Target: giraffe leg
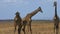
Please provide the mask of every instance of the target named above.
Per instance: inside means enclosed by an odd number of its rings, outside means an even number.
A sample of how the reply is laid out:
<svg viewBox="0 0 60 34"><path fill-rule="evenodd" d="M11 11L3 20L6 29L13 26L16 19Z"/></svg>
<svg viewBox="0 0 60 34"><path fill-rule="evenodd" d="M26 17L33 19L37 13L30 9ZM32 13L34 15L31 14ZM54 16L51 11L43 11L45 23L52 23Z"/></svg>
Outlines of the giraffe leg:
<svg viewBox="0 0 60 34"><path fill-rule="evenodd" d="M25 34L25 25L24 27L24 34Z"/></svg>
<svg viewBox="0 0 60 34"><path fill-rule="evenodd" d="M28 32L32 34L31 23L29 23L27 29L28 27Z"/></svg>
<svg viewBox="0 0 60 34"><path fill-rule="evenodd" d="M58 25L56 29L56 34L58 34L59 30Z"/></svg>
<svg viewBox="0 0 60 34"><path fill-rule="evenodd" d="M58 29L56 29L56 34L58 34Z"/></svg>
<svg viewBox="0 0 60 34"><path fill-rule="evenodd" d="M24 34L25 34L25 25L23 29Z"/></svg>
<svg viewBox="0 0 60 34"><path fill-rule="evenodd" d="M32 34L31 23L30 23L29 27L30 25L30 33Z"/></svg>
<svg viewBox="0 0 60 34"><path fill-rule="evenodd" d="M20 29L18 27L18 34L20 34Z"/></svg>
<svg viewBox="0 0 60 34"><path fill-rule="evenodd" d="M31 21L28 21L27 28L28 28L28 32L32 34L31 23Z"/></svg>
<svg viewBox="0 0 60 34"><path fill-rule="evenodd" d="M54 34L55 34L55 29L56 29L54 25Z"/></svg>
<svg viewBox="0 0 60 34"><path fill-rule="evenodd" d="M29 28L31 26L27 25L27 27L28 33L30 31Z"/></svg>
<svg viewBox="0 0 60 34"><path fill-rule="evenodd" d="M23 29L24 34L26 34L25 30L27 23L26 21L23 21L23 26L22 31Z"/></svg>
<svg viewBox="0 0 60 34"><path fill-rule="evenodd" d="M18 24L14 23L14 34L15 34L17 25Z"/></svg>
<svg viewBox="0 0 60 34"><path fill-rule="evenodd" d="M25 30L26 24L25 26L24 24L22 29L24 33L25 34Z"/></svg>
<svg viewBox="0 0 60 34"><path fill-rule="evenodd" d="M25 25L22 29L24 33Z"/></svg>
<svg viewBox="0 0 60 34"><path fill-rule="evenodd" d="M19 26L18 27L18 34L21 34L21 28L23 27Z"/></svg>

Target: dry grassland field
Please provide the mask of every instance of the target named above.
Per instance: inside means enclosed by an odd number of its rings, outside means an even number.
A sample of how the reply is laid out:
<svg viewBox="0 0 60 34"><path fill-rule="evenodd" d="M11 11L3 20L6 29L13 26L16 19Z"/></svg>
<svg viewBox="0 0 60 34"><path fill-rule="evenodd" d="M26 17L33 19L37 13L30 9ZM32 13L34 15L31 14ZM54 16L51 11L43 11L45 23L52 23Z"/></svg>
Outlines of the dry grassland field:
<svg viewBox="0 0 60 34"><path fill-rule="evenodd" d="M32 34L54 34L54 30L53 29L54 26L53 23L54 25L53 21L32 21ZM13 21L0 21L0 34L14 34L14 30ZM59 26L59 34L60 34L60 24ZM16 29L16 34L18 34L17 31ZM21 33L23 34L22 30ZM27 30L27 29L26 28L26 30ZM26 31L26 33L27 33L27 32Z"/></svg>

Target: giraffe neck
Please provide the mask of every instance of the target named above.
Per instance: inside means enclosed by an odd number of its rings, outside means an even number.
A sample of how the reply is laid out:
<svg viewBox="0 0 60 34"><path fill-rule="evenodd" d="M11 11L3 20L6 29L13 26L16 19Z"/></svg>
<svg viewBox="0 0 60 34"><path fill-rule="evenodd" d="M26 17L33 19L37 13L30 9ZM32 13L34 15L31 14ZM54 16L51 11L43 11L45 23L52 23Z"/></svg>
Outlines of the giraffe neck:
<svg viewBox="0 0 60 34"><path fill-rule="evenodd" d="M30 18L39 12L39 10L37 9L32 12L28 14L31 16L29 16Z"/></svg>
<svg viewBox="0 0 60 34"><path fill-rule="evenodd" d="M55 6L55 16L57 16L57 6Z"/></svg>
<svg viewBox="0 0 60 34"><path fill-rule="evenodd" d="M54 4L55 8L55 14L56 20L58 18L57 11L57 3Z"/></svg>
<svg viewBox="0 0 60 34"><path fill-rule="evenodd" d="M56 1L54 5L55 7L55 17L57 18L58 17L57 14L57 3Z"/></svg>
<svg viewBox="0 0 60 34"><path fill-rule="evenodd" d="M21 18L18 14L16 17L16 18L21 20Z"/></svg>

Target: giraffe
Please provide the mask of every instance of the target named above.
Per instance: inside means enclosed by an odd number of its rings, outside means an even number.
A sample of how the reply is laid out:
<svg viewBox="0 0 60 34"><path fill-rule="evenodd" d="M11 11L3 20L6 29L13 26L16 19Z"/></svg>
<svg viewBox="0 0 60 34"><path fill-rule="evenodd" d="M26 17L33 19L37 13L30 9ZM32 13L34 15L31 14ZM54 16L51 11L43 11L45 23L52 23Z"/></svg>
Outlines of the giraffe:
<svg viewBox="0 0 60 34"><path fill-rule="evenodd" d="M58 34L59 30L59 18L57 14L57 2L54 2L55 10L54 22L54 34L56 31L56 34Z"/></svg>
<svg viewBox="0 0 60 34"><path fill-rule="evenodd" d="M16 28L18 25L18 34L21 34L22 22L21 23L22 20L20 16L19 17L19 12L17 10L16 15L14 19L14 29L15 27L14 34L15 34Z"/></svg>
<svg viewBox="0 0 60 34"><path fill-rule="evenodd" d="M31 18L35 15L40 11L41 12L43 12L41 8L42 7L38 7L37 9L32 12L27 14L23 19L23 28L22 29L24 33L25 34L25 28L27 25L28 31L29 32L32 34L31 24L32 20Z"/></svg>

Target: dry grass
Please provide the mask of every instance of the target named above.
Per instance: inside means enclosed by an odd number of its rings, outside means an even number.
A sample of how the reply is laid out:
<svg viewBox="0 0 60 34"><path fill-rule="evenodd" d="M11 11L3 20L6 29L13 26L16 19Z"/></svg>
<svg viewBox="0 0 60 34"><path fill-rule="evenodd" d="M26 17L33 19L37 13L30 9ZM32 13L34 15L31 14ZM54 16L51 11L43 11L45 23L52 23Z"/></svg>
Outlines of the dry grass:
<svg viewBox="0 0 60 34"><path fill-rule="evenodd" d="M54 24L53 26L53 22L47 21L33 21L32 24L32 30L33 34L54 34L53 30ZM14 34L13 30L14 32L13 22L5 21L7 22L0 22L0 34ZM60 34L60 30L59 28L59 32ZM17 30L16 33L17 34ZM23 32L21 33L23 34ZM59 26L60 26L60 25L59 24Z"/></svg>

